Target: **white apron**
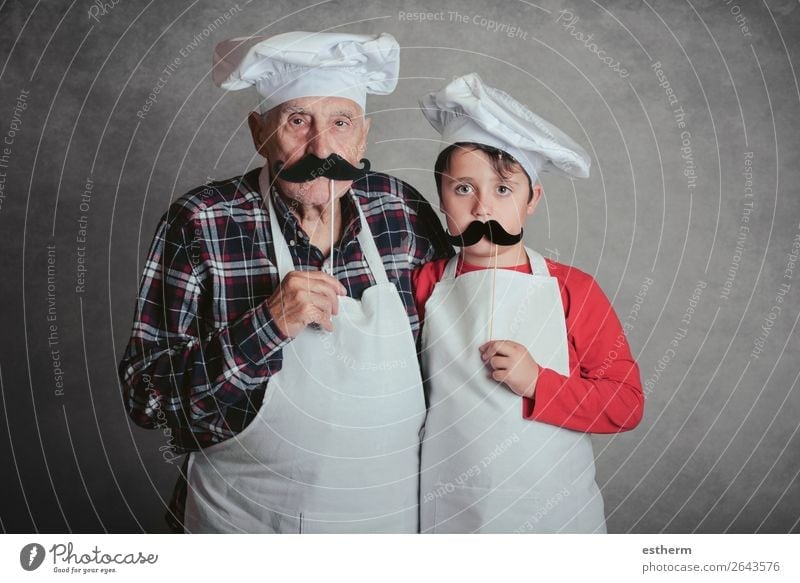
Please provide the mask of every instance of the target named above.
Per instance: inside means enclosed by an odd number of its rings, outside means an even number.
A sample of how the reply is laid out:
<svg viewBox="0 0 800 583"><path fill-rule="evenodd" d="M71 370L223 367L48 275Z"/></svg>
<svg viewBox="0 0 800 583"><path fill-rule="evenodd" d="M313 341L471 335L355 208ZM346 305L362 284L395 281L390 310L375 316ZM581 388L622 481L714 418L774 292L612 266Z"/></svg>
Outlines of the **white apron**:
<svg viewBox="0 0 800 583"><path fill-rule="evenodd" d="M491 379L489 368L481 361L479 348L488 338L491 303L492 269L477 271L455 277L458 257L450 259L443 277L426 303L422 336L423 366L428 383L430 401L422 447L420 501L422 532L451 533L478 532L605 532L603 501L595 480L594 456L589 435L522 418L522 399L506 386ZM534 275L498 268L496 278L493 340L513 340L524 345L540 365L567 376L570 371L564 310L557 279L549 275L543 256L526 248Z"/></svg>
<svg viewBox="0 0 800 583"><path fill-rule="evenodd" d="M362 228L357 238L376 283L365 291L360 301L347 297L339 297L339 313L333 319L334 332L307 327L283 349L283 368L270 379L261 408L253 421L238 436L191 454L189 461L185 527L187 532L265 532L269 533L418 532L418 481L420 436L426 411L415 346L406 311L395 286L389 281L363 212L357 202ZM295 268L270 201L270 222L280 280Z"/></svg>

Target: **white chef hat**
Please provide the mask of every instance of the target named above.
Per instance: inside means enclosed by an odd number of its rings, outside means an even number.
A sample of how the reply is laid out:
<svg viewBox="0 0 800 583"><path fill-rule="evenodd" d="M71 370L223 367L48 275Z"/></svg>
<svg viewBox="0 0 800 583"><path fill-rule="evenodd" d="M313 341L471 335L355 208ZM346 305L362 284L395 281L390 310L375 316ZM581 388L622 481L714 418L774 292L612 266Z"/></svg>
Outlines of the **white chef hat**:
<svg viewBox="0 0 800 583"><path fill-rule="evenodd" d="M473 142L495 147L509 154L519 162L528 174L532 182L536 181L540 172L551 171L568 176L584 178L589 176L591 160L587 152L560 130L534 113L503 91L484 85L477 74L472 73L455 79L440 91L431 93L420 99L420 106L424 115L436 130L442 134L442 149L457 142Z"/></svg>
<svg viewBox="0 0 800 583"><path fill-rule="evenodd" d="M243 37L226 40L216 46L214 54L213 80L216 85L229 90L238 90L253 86L264 99L261 106L262 113L291 99L313 96L336 96L350 99L365 109L366 93L384 95L392 92L397 84L399 68L399 45L392 35L385 33L378 35L361 35L341 33L318 33L297 31L270 37Z"/></svg>

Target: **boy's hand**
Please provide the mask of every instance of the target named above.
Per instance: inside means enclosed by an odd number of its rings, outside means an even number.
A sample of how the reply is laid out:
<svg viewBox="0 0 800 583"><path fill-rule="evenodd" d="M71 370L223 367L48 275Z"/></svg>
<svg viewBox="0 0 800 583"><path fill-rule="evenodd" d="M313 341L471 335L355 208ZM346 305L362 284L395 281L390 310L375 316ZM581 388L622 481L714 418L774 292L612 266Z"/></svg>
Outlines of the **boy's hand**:
<svg viewBox="0 0 800 583"><path fill-rule="evenodd" d="M497 340L487 342L479 348L482 360L492 371L491 376L494 380L504 383L515 393L523 397L533 398L535 388L539 373L539 365L524 346L516 342L508 340Z"/></svg>

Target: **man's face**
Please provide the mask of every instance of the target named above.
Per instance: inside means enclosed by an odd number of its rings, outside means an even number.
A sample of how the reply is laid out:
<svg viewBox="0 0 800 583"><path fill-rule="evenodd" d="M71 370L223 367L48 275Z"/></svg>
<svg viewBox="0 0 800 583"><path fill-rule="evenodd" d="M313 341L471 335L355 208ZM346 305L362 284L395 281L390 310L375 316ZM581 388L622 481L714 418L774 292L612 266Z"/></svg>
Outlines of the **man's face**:
<svg viewBox="0 0 800 583"><path fill-rule="evenodd" d="M370 120L363 118L363 112L359 105L348 99L337 97L305 97L288 101L270 110L265 114L252 113L249 120L251 130L257 150L265 157L270 168L279 160L288 168L309 153L323 159L334 152L357 167L364 154ZM329 179L320 177L310 182L300 183L290 182L273 178L279 190L285 196L308 206L325 205L330 198ZM338 198L350 188L352 181L335 181L335 193Z"/></svg>
<svg viewBox="0 0 800 583"><path fill-rule="evenodd" d="M516 234L520 232L528 215L532 214L541 196L541 189L536 186L532 197L527 175L519 166L513 168L506 177L498 175L492 165L488 153L475 149L461 149L454 152L450 160L448 173L441 177L441 208L446 218L448 231L454 235L461 234L474 220L485 222L493 218L510 234ZM496 251L495 246L485 238L467 249L472 257L492 257Z"/></svg>

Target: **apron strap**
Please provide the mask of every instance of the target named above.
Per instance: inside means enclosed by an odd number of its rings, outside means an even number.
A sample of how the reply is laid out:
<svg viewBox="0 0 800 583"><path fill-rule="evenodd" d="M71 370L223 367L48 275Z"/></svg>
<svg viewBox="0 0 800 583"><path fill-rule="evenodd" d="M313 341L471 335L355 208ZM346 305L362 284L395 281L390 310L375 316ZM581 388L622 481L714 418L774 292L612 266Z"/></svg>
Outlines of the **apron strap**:
<svg viewBox="0 0 800 583"><path fill-rule="evenodd" d="M454 279L459 258L461 254L457 254L451 257L446 266L444 273L442 277L442 281Z"/></svg>
<svg viewBox="0 0 800 583"><path fill-rule="evenodd" d="M373 235L357 197L353 194L353 199L358 211L361 223L361 229L357 237L366 261L377 284L387 284L389 281L385 268L376 244Z"/></svg>
<svg viewBox="0 0 800 583"><path fill-rule="evenodd" d="M354 202L359 214L361 229L357 237L367 264L377 284L390 283L367 220L356 197L353 196ZM270 227L280 281L284 279L287 274L295 269L289 248L279 225L271 193L266 198L269 209Z"/></svg>
<svg viewBox="0 0 800 583"><path fill-rule="evenodd" d="M275 251L279 280L283 281L287 274L295 269L293 261L282 231L278 225L279 225L273 202L271 192L268 192L266 198L269 211L270 227L274 251Z"/></svg>
<svg viewBox="0 0 800 583"><path fill-rule="evenodd" d="M540 276L549 277L550 274L544 259L542 255L535 251L527 247L525 247L529 260L532 272L533 275Z"/></svg>

